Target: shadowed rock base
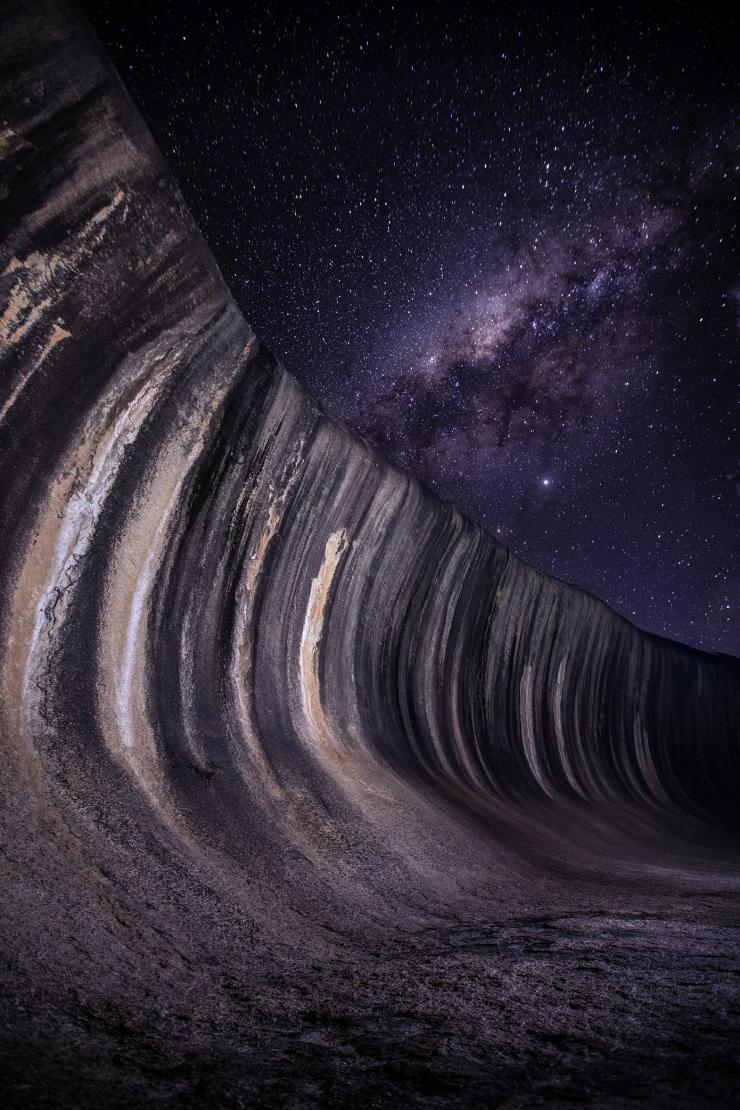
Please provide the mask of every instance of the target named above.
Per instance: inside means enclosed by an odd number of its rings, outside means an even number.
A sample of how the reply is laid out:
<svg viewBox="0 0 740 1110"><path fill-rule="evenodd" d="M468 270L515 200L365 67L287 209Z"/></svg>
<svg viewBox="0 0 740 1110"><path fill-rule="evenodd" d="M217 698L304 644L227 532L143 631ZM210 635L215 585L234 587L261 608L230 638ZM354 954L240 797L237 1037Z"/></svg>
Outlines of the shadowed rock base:
<svg viewBox="0 0 740 1110"><path fill-rule="evenodd" d="M589 595L539 574L323 415L255 338L232 301L147 131L79 16L59 2L7 3L2 7L0 327L0 784L1 949L0 1097L3 1107L328 1107L733 1106L738 1104L737 809L738 663L643 634Z"/></svg>

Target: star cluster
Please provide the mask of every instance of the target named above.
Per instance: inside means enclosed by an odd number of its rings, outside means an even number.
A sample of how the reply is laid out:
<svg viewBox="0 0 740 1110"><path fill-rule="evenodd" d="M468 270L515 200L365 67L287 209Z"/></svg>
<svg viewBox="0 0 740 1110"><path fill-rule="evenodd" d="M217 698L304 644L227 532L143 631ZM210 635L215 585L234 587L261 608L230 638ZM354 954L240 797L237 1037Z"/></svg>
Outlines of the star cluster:
<svg viewBox="0 0 740 1110"><path fill-rule="evenodd" d="M707 648L740 653L736 404L740 283L737 242L740 143L733 24L725 17L677 4L668 23L657 8L521 5L292 5L281 3L122 6L113 0L89 0L87 10L158 140L248 320L323 405L534 564L597 594L642 627Z"/></svg>

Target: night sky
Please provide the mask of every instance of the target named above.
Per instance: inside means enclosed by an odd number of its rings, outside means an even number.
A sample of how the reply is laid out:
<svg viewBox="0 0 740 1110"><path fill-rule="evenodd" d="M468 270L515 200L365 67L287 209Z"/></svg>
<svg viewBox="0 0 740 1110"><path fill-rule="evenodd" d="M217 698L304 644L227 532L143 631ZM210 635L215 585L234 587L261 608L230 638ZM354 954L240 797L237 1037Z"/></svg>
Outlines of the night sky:
<svg viewBox="0 0 740 1110"><path fill-rule="evenodd" d="M668 21L648 6L446 5L298 5L257 3L123 5L112 0L92 0L84 6L173 169L230 286L250 323L322 405L533 564L593 592L644 628L703 647L740 654L740 592L737 435L740 144L737 45L740 29L718 6L675 5Z"/></svg>

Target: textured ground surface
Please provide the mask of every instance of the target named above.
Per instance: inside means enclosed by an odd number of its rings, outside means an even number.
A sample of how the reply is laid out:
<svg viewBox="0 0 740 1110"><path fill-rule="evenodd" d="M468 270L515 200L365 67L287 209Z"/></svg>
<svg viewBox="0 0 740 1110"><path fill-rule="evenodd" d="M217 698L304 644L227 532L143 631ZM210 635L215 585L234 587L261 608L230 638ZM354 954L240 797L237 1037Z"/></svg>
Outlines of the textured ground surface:
<svg viewBox="0 0 740 1110"><path fill-rule="evenodd" d="M254 337L230 297L141 121L76 13L53 3L5 3L0 41L0 252L0 691L2 751L0 978L2 990L0 1096L7 1107L465 1106L737 1106L739 1096L737 1046L740 1027L736 813L738 796L738 664L642 634L591 597L538 574L324 417Z"/></svg>

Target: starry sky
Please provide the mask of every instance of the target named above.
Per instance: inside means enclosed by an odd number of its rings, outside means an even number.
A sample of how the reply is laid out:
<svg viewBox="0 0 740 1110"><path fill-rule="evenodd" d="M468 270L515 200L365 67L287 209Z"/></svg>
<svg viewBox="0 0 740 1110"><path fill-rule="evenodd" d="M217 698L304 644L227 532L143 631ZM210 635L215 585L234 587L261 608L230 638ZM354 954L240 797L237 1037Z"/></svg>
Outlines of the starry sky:
<svg viewBox="0 0 740 1110"><path fill-rule="evenodd" d="M83 5L171 166L234 294L254 328L327 409L537 567L591 591L643 628L708 649L740 654L740 553L737 396L740 338L738 21L711 5L657 5L423 4L154 3L146 6L91 0Z"/></svg>

